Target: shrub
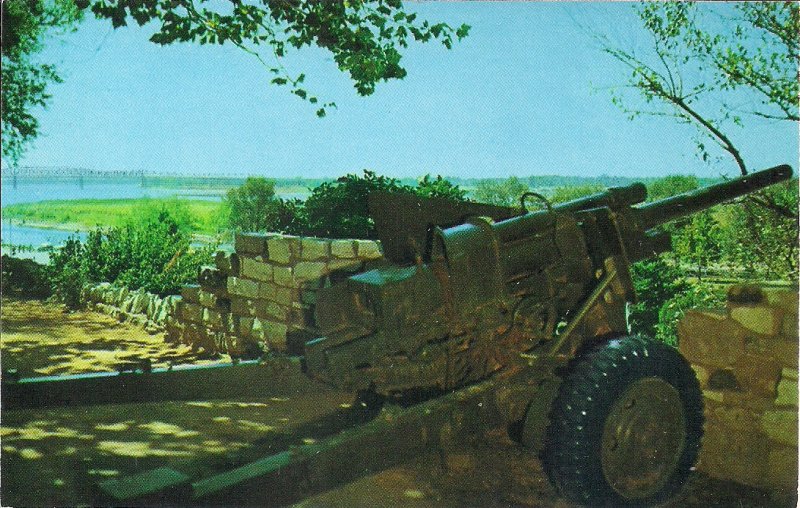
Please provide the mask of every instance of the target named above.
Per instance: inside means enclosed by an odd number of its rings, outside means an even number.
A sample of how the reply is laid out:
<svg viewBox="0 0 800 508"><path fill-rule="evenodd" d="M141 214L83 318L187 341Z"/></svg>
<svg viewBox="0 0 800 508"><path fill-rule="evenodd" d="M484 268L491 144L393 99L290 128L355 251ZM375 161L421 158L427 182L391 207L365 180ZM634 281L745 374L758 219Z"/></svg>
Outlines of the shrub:
<svg viewBox="0 0 800 508"><path fill-rule="evenodd" d="M715 308L723 305L725 301L723 289L714 290L712 286L701 283L691 285L665 302L659 310L658 321L656 328L656 338L666 343L674 346L678 346L677 326L687 310L695 308Z"/></svg>
<svg viewBox="0 0 800 508"><path fill-rule="evenodd" d="M634 263L631 268L631 275L638 300L636 304L630 306L629 313L629 321L632 331L654 337L658 336L659 314L662 306L681 292L686 290L688 286L680 269L660 256L655 258Z"/></svg>
<svg viewBox="0 0 800 508"><path fill-rule="evenodd" d="M178 293L182 285L195 280L200 266L210 262L216 245L195 248L191 247L191 235L183 229L167 210L161 210L157 215L145 216L122 227L94 230L89 233L85 245L72 236L64 246L52 255L49 268L51 284L57 297L70 308L78 308L81 303L81 290L86 283L104 281L123 284L131 289L141 289L161 295Z"/></svg>
<svg viewBox="0 0 800 508"><path fill-rule="evenodd" d="M415 187L404 185L397 179L380 176L370 170L364 170L363 176L349 174L333 182L325 182L313 189L303 208L305 215L297 224L305 223L305 230L300 234L333 238L376 238L377 236L368 208L368 196L375 191L415 194L426 197L441 197L457 200L465 200L466 192L440 176L434 179L427 175Z"/></svg>
<svg viewBox="0 0 800 508"><path fill-rule="evenodd" d="M30 259L20 259L3 254L0 262L2 273L0 279L0 291L4 295L13 295L25 297L44 298L50 296L51 292L46 267Z"/></svg>

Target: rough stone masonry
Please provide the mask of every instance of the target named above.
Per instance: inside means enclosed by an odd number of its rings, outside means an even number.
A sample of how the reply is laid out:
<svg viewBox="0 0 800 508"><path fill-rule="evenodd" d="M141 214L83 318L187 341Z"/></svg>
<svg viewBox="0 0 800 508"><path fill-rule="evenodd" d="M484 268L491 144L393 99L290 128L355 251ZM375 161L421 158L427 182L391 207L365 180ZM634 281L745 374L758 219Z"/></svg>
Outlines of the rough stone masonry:
<svg viewBox="0 0 800 508"><path fill-rule="evenodd" d="M235 237L234 251L217 251L214 266L202 267L197 284L184 287L173 318L167 322L168 337L216 352L225 352L239 356L257 356L269 350L299 354L304 342L319 335L313 316L317 290L341 278L363 270L370 264L383 258L379 242L367 240L336 240L273 234L238 233Z"/></svg>
<svg viewBox="0 0 800 508"><path fill-rule="evenodd" d="M725 310L689 310L679 324L679 348L694 368L703 389L706 418L706 430L698 467L712 476L770 490L775 497L781 499L797 498L798 468L798 289L781 290L739 285L730 287Z"/></svg>

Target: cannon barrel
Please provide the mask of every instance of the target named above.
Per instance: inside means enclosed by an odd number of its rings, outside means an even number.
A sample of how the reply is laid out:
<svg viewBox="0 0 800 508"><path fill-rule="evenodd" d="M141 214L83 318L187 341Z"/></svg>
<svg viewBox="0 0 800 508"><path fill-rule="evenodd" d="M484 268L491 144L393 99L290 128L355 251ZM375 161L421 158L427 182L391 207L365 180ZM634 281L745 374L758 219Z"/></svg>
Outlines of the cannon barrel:
<svg viewBox="0 0 800 508"><path fill-rule="evenodd" d="M561 212L573 212L595 208L604 207L616 209L644 202L647 195L646 187L641 182L622 187L613 187L601 192L566 202L553 206L553 210ZM531 233L542 230L545 224L550 224L553 220L552 214L545 211L527 212L522 215L501 221L495 224L494 228L501 241L509 241L525 237Z"/></svg>
<svg viewBox="0 0 800 508"><path fill-rule="evenodd" d="M651 203L637 208L640 224L645 231L660 225L695 213L730 200L753 192L791 178L793 173L792 168L787 165L781 165L685 193Z"/></svg>

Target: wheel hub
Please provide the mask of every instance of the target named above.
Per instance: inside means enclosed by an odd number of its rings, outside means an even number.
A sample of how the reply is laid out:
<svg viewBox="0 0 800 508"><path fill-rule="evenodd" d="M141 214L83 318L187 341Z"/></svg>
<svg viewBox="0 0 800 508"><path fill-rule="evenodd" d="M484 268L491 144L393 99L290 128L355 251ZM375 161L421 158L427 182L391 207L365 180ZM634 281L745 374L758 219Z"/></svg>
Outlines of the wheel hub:
<svg viewBox="0 0 800 508"><path fill-rule="evenodd" d="M686 437L686 420L680 395L674 387L660 377L647 377L632 383L613 404L605 423L603 432L601 455L603 473L610 486L622 497L632 500L647 498L662 489L672 475L684 450Z"/></svg>

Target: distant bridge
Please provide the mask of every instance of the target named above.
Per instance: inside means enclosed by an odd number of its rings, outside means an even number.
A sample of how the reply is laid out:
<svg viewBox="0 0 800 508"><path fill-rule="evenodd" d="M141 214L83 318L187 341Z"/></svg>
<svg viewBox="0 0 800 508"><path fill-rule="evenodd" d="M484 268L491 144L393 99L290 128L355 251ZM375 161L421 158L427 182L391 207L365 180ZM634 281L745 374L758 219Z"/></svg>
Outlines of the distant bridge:
<svg viewBox="0 0 800 508"><path fill-rule="evenodd" d="M16 189L18 181L22 180L45 179L74 179L82 187L85 179L128 179L139 178L143 187L145 183L145 177L151 174L142 170L97 170L85 168L65 166L9 166L3 165L0 169L0 177L5 180L10 178L12 187Z"/></svg>
<svg viewBox="0 0 800 508"><path fill-rule="evenodd" d="M0 169L0 175L3 178L10 178L14 177L21 178L129 178L142 177L149 174L143 170L97 170L85 168L64 166L7 166L3 165Z"/></svg>

